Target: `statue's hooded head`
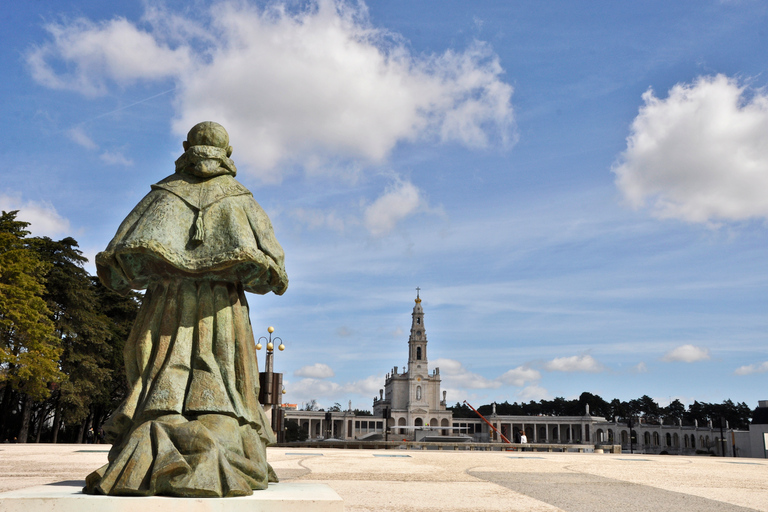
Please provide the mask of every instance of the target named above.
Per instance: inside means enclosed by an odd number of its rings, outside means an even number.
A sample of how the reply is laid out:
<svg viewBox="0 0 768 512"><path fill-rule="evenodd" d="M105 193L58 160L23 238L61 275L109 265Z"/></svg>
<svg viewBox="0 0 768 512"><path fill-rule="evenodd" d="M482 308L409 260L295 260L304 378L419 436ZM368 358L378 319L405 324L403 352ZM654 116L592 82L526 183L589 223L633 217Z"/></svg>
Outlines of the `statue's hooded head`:
<svg viewBox="0 0 768 512"><path fill-rule="evenodd" d="M197 124L188 132L187 139L183 144L184 150L187 151L190 147L199 146L209 146L226 149L227 157L231 156L232 152L232 148L229 144L229 137L227 132L223 126L215 122L210 121L206 121Z"/></svg>
<svg viewBox="0 0 768 512"><path fill-rule="evenodd" d="M183 143L185 152L176 162L176 172L190 174L202 178L208 178L224 174L235 176L237 171L230 157L232 153L232 148L229 144L229 136L224 127L215 122L207 121L196 124L188 133L187 138Z"/></svg>

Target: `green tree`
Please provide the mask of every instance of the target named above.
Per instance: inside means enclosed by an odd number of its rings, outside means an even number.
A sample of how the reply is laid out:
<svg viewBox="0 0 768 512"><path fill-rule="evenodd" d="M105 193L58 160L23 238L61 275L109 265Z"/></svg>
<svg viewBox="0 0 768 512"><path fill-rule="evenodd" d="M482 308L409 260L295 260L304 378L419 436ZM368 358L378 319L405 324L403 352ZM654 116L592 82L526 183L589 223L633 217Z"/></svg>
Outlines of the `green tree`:
<svg viewBox="0 0 768 512"><path fill-rule="evenodd" d="M93 280L83 267L87 260L79 249L77 241L70 237L57 241L44 237L30 239L31 246L42 260L50 264L46 277L45 299L63 349L60 365L67 377L54 396L55 410L53 439L58 441L58 431L62 422L76 428L77 436L69 441L82 442L86 431L93 423L94 403L109 402L110 387L105 385L111 381L113 369L109 365L112 349L109 344L109 319L102 313ZM42 428L43 414L39 428Z"/></svg>
<svg viewBox="0 0 768 512"><path fill-rule="evenodd" d="M60 344L54 333L54 325L50 318L50 312L43 297L45 290L45 276L50 269L50 264L41 260L30 244L27 228L30 224L16 219L18 211L3 212L0 216L0 383L3 387L2 400L0 412L4 425L18 424L18 442L26 442L33 403L49 397L51 385L63 380L64 376L59 367ZM22 403L17 422L11 421L12 407L18 403ZM13 433L6 431L2 433L9 438Z"/></svg>
<svg viewBox="0 0 768 512"><path fill-rule="evenodd" d="M685 407L679 399L675 399L666 407L662 408L662 413L663 423L673 425L677 424L684 417L685 411Z"/></svg>
<svg viewBox="0 0 768 512"><path fill-rule="evenodd" d="M320 410L316 399L312 399L311 401L304 404L303 405L302 410L305 411L316 411Z"/></svg>

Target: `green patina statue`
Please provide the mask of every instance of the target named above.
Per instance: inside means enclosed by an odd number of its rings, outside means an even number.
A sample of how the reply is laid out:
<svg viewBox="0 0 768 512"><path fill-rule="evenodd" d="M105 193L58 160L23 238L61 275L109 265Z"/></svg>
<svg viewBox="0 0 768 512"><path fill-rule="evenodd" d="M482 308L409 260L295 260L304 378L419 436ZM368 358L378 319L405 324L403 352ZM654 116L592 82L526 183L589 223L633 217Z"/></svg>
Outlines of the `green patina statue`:
<svg viewBox="0 0 768 512"><path fill-rule="evenodd" d="M264 489L278 478L266 460L266 447L275 440L259 400L259 372L245 292L283 294L287 287L283 250L275 238L269 218L244 186L236 180L227 131L218 123L204 122L193 127L184 143L185 152L176 162L176 173L159 182L125 219L107 249L96 256L97 273L104 285L119 292L146 288L143 304L124 348L129 394L104 427L112 445L108 464L87 476L85 491L90 494L219 497L251 495L253 489Z"/></svg>

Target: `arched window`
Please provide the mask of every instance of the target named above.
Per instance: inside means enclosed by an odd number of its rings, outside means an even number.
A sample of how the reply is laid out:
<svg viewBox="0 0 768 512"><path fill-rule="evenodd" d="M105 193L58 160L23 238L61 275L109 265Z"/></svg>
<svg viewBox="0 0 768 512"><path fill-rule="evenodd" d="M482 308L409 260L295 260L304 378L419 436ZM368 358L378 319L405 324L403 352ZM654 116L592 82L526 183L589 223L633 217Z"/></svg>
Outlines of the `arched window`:
<svg viewBox="0 0 768 512"><path fill-rule="evenodd" d="M691 448L696 448L695 437L692 433L690 437Z"/></svg>
<svg viewBox="0 0 768 512"><path fill-rule="evenodd" d="M421 360L422 358L422 351L421 347L417 347L416 350L416 358L417 360Z"/></svg>
<svg viewBox="0 0 768 512"><path fill-rule="evenodd" d="M629 444L629 437L627 431L621 431L621 444L625 445L628 444Z"/></svg>
<svg viewBox="0 0 768 512"><path fill-rule="evenodd" d="M645 432L643 437L643 441L645 445L650 445L651 441L650 434L649 432Z"/></svg>
<svg viewBox="0 0 768 512"><path fill-rule="evenodd" d="M417 317L416 322L418 324L420 324L420 318Z"/></svg>
<svg viewBox="0 0 768 512"><path fill-rule="evenodd" d="M660 437L658 432L654 432L653 435L653 445L655 446L659 446L660 444Z"/></svg>
<svg viewBox="0 0 768 512"><path fill-rule="evenodd" d="M665 437L666 437L666 446L671 447L672 445L672 437L670 433L667 433Z"/></svg>
<svg viewBox="0 0 768 512"><path fill-rule="evenodd" d="M423 422L422 418L416 418L414 422L414 425L418 427L423 426Z"/></svg>

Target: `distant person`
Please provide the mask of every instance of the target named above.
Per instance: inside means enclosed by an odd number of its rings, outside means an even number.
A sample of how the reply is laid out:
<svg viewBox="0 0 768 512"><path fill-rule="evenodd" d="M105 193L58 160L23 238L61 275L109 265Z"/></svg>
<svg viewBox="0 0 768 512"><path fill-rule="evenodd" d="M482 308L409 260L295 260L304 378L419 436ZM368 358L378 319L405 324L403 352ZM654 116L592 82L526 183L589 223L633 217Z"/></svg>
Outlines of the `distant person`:
<svg viewBox="0 0 768 512"><path fill-rule="evenodd" d="M520 439L520 443L523 444L527 443L527 437L525 433L526 432L521 432Z"/></svg>

